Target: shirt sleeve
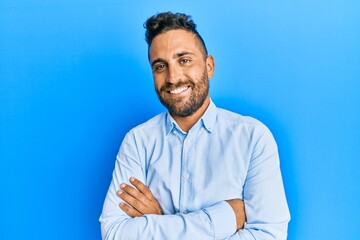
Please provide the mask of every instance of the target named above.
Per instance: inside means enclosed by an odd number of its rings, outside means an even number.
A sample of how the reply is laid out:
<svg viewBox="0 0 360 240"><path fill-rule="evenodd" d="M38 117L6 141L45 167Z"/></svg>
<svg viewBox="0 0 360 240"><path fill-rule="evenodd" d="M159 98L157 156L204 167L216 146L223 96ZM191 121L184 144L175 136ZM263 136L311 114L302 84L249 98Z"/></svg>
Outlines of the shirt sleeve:
<svg viewBox="0 0 360 240"><path fill-rule="evenodd" d="M244 187L244 194L245 210L247 218L247 222L244 228L227 239L233 240L285 240L287 237L287 231L288 223L290 219L290 215L287 203L280 169L279 158L276 142L268 129L264 125L262 129L254 145L254 146Z"/></svg>
<svg viewBox="0 0 360 240"><path fill-rule="evenodd" d="M224 201L219 202L213 205L197 211L186 214L179 213L172 215L157 215L151 214L133 218L130 217L120 209L119 205L122 200L115 194L119 189L120 184L128 181L130 177L135 177L144 182L145 171L143 166L138 160L135 141L129 132L125 137L118 153L112 180L104 204L102 213L100 217L101 227L102 239L110 240L155 239L223 239L233 234L236 230L236 220L235 215L230 205Z"/></svg>

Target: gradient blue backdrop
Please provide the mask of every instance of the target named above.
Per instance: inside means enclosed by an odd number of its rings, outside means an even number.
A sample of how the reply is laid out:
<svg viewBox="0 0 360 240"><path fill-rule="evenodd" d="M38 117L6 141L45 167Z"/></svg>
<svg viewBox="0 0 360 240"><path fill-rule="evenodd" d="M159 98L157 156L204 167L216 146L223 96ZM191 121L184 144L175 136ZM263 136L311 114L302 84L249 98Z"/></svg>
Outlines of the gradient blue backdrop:
<svg viewBox="0 0 360 240"><path fill-rule="evenodd" d="M271 129L279 145L282 171L292 218L289 228L289 240L344 240L359 239L360 151L360 2L356 0L250 1L215 1L57 0L48 1L2 0L0 4L0 168L0 239L35 239L40 240L59 239L100 239L99 217L106 192L110 182L116 154L124 135L128 130L163 110L154 92L142 25L146 18L157 12L167 10L185 12L193 16L216 62L215 76L211 81L211 95L217 105L261 120Z"/></svg>

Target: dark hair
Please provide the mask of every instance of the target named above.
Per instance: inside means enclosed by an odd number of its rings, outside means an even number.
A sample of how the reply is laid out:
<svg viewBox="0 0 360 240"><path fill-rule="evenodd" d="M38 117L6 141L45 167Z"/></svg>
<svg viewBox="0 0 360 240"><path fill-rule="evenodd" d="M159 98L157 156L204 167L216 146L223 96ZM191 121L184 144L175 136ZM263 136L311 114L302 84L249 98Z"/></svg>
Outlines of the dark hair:
<svg viewBox="0 0 360 240"><path fill-rule="evenodd" d="M144 24L145 29L146 27L145 39L149 47L156 36L171 30L182 29L193 33L198 39L203 48L203 50L205 57L208 55L207 49L205 43L200 35L196 29L196 25L192 19L190 15L187 15L182 13L162 12L164 13L159 13L147 19L147 20Z"/></svg>

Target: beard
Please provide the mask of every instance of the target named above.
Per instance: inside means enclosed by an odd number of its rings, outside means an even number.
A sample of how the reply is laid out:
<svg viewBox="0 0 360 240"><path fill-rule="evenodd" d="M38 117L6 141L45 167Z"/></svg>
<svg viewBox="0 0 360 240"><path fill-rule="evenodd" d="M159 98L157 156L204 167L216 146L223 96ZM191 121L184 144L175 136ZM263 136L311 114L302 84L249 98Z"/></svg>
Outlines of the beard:
<svg viewBox="0 0 360 240"><path fill-rule="evenodd" d="M209 93L209 82L206 69L197 83L190 80L178 82L174 84L167 82L162 86L159 91L155 86L156 93L159 99L162 104L167 108L171 115L175 116L184 117L190 116L196 112L204 103ZM181 87L187 87L191 88L191 96L184 96L172 98L173 97L167 97L169 89L173 89Z"/></svg>

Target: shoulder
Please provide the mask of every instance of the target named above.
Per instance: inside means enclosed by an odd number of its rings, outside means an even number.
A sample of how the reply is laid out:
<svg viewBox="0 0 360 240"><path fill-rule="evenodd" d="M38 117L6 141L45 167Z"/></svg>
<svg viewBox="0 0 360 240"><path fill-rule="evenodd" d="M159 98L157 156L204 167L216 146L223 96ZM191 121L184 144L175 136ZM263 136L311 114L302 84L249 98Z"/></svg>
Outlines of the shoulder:
<svg viewBox="0 0 360 240"><path fill-rule="evenodd" d="M131 149L138 149L146 147L152 146L156 139L160 139L163 134L165 127L166 112L163 112L150 119L143 123L136 126L128 131L124 137L121 145L121 149L124 149L125 152L127 152Z"/></svg>
<svg viewBox="0 0 360 240"><path fill-rule="evenodd" d="M224 109L218 108L218 122L221 127L222 125L222 132L229 132L233 135L239 136L243 139L248 139L248 142L255 147L267 146L273 149L277 149L276 143L273 135L269 129L265 124L258 120L252 117L248 116L244 116L240 114L229 111Z"/></svg>
<svg viewBox="0 0 360 240"><path fill-rule="evenodd" d="M249 116L244 116L240 114L220 108L216 108L218 112L217 117L218 126L222 132L231 132L231 134L239 135L243 138L246 138L252 141L256 142L260 139L266 139L266 141L274 141L272 133L266 125L257 119L253 117Z"/></svg>
<svg viewBox="0 0 360 240"><path fill-rule="evenodd" d="M267 128L262 122L250 116L246 116L227 110L221 108L217 108L218 116L218 121L221 122L229 124L227 125L232 125L240 127L244 127L249 129L253 129L266 130Z"/></svg>
<svg viewBox="0 0 360 240"><path fill-rule="evenodd" d="M152 134L161 132L164 128L166 119L166 112L162 112L143 123L138 125L130 130L128 133L128 134L136 136L146 134Z"/></svg>

